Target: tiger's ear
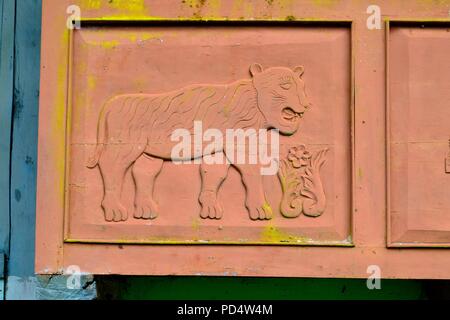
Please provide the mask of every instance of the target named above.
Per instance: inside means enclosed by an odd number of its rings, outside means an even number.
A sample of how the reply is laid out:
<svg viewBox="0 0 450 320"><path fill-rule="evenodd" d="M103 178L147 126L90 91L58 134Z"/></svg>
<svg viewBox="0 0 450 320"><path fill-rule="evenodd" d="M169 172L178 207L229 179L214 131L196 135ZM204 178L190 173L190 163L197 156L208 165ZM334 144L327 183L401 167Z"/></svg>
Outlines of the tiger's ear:
<svg viewBox="0 0 450 320"><path fill-rule="evenodd" d="M297 66L293 68L293 72L298 76L301 77L303 75L304 71L304 67L302 66Z"/></svg>
<svg viewBox="0 0 450 320"><path fill-rule="evenodd" d="M261 73L263 70L263 69L261 65L257 63L253 63L250 67L250 73L252 76L253 77L257 74Z"/></svg>

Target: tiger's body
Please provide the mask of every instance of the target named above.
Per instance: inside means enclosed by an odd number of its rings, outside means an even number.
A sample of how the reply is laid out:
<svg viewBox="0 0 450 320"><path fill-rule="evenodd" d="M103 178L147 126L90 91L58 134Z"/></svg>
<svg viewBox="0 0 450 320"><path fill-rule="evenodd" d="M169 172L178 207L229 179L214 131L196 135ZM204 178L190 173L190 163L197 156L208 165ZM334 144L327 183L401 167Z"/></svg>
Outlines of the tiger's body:
<svg viewBox="0 0 450 320"><path fill-rule="evenodd" d="M187 129L193 133L194 121L202 121L203 131L212 128L224 131L228 129L237 129L258 128L264 123L264 119L256 104L257 94L250 80L245 80L226 85L194 85L164 94L127 94L114 97L105 104L99 124L98 135L100 143L96 155L103 150L102 145L109 143L121 143L135 145L141 145L145 143L145 154L171 161L171 151L176 142L172 141L171 136L175 129ZM104 130L108 123L108 131Z"/></svg>

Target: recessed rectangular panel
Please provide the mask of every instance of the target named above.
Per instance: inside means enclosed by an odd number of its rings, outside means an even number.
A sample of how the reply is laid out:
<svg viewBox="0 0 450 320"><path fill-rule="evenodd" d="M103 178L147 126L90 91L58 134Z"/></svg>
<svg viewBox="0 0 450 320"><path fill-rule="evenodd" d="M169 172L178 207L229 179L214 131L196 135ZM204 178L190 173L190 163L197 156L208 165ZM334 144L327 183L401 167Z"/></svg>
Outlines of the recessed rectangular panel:
<svg viewBox="0 0 450 320"><path fill-rule="evenodd" d="M390 230L391 246L450 246L450 73L450 33L447 27L421 27L393 26L389 35L389 107L390 121L389 125L390 141Z"/></svg>
<svg viewBox="0 0 450 320"><path fill-rule="evenodd" d="M345 27L212 26L205 28L183 26L135 27L101 25L96 27L87 26L73 32L71 39L69 95L69 126L66 189L66 242L154 243L198 243L351 245L351 134L350 81L351 67L350 30ZM270 154L276 160L271 168L263 156ZM279 145L270 132L279 129Z"/></svg>

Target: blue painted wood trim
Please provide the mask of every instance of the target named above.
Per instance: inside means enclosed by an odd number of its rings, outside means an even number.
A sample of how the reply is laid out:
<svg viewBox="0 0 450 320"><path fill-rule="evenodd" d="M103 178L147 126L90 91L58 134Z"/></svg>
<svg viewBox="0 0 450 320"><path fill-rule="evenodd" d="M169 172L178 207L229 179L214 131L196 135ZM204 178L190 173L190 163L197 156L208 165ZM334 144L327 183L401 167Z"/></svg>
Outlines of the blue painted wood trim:
<svg viewBox="0 0 450 320"><path fill-rule="evenodd" d="M3 279L4 278L4 274L5 260L4 261L5 256L4 255L0 253L0 279ZM0 289L2 289L1 287Z"/></svg>
<svg viewBox="0 0 450 320"><path fill-rule="evenodd" d="M7 266L8 276L25 277L34 276L35 235L36 173L39 96L41 12L41 1L31 0L21 0L16 2L15 47L14 74L14 96L11 165L11 218L10 253Z"/></svg>
<svg viewBox="0 0 450 320"><path fill-rule="evenodd" d="M0 0L0 255L9 253L10 205L10 161L11 139L12 109L13 103L13 75L14 47L15 2L15 0Z"/></svg>

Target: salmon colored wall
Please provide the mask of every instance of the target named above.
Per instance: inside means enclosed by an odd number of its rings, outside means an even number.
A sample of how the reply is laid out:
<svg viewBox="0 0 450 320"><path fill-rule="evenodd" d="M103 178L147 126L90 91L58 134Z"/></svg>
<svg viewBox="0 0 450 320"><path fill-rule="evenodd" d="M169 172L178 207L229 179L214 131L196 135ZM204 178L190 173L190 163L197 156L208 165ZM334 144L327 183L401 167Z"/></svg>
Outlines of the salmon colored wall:
<svg viewBox="0 0 450 320"><path fill-rule="evenodd" d="M382 290L367 290L364 280L332 279L268 278L182 277L125 277L103 276L97 278L99 298L139 299L206 298L212 299L229 298L261 299L265 298L280 299L341 299L345 298L366 299L398 299L450 298L450 282L442 281L382 280ZM21 69L16 68L14 87L15 91L14 112L9 121L14 128L12 144L14 164L11 170L11 184L4 194L7 198L11 197L12 230L8 269L9 274L23 277L34 276L34 216L35 205L34 200L36 188L35 179L35 169L37 138L36 132L37 124L37 91L39 87L39 65L38 61L40 41L40 0L35 1L19 1L17 5L17 14L18 26L15 39L16 65L22 65ZM0 109L0 118L3 124L6 115ZM5 161L6 157L1 157L0 162ZM10 98L14 97L11 91Z"/></svg>

